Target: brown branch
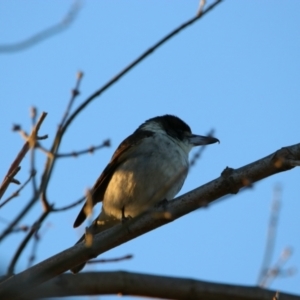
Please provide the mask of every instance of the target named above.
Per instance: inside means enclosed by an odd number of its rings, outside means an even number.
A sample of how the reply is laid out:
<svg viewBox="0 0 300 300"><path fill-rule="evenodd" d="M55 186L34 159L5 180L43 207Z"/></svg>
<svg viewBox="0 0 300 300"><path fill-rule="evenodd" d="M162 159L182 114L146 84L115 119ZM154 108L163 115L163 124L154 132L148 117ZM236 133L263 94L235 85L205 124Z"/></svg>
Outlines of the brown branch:
<svg viewBox="0 0 300 300"><path fill-rule="evenodd" d="M36 174L36 172L31 172L31 173L28 179L24 182L22 186L18 189L10 196L0 204L0 208L4 206L6 204L12 199L18 196L19 196L19 195L21 191L31 180Z"/></svg>
<svg viewBox="0 0 300 300"><path fill-rule="evenodd" d="M76 275L64 274L34 289L29 293L25 295L22 299L35 299L42 298L74 296L86 295L90 296L97 295L107 295L111 294L118 295L130 295L144 297L149 297L163 299L199 299L214 300L218 299L227 300L270 300L275 296L276 291L262 289L258 287L250 286L240 286L208 282L192 279L150 275L121 271L116 272L89 272ZM300 300L300 296L293 295L279 292L279 300Z"/></svg>
<svg viewBox="0 0 300 300"><path fill-rule="evenodd" d="M4 44L0 45L0 52L5 53L10 53L20 51L30 47L52 36L57 34L62 31L68 28L71 23L72 23L80 9L79 1L76 1L71 7L68 12L64 17L61 22L50 27L20 42L12 44Z"/></svg>
<svg viewBox="0 0 300 300"><path fill-rule="evenodd" d="M10 183L14 183L19 185L20 183L19 181L14 178L16 174L20 171L21 167L19 166L15 166L15 160L11 166L10 169L4 179L0 187L0 199L4 194L7 188ZM24 147L23 147L20 153L23 152ZM13 170L10 172L11 168ZM15 168L12 168L13 167Z"/></svg>
<svg viewBox="0 0 300 300"><path fill-rule="evenodd" d="M92 245L88 247L83 243L78 244L10 278L0 285L0 298L7 299L14 299L36 287L46 281L51 279L77 265L87 261L115 247L172 221L183 216L228 194L236 194L239 190L244 188L247 183L253 183L267 177L293 168L288 162L290 159L295 160L300 160L300 143L292 146L283 148L266 157L240 168L235 170L227 168L222 173L220 177L163 205L155 207L149 211L133 219L115 226L94 236ZM168 217L164 218L167 212Z"/></svg>
<svg viewBox="0 0 300 300"><path fill-rule="evenodd" d="M31 174L36 174L35 163L35 147L31 149L30 162L30 169ZM37 111L36 107L31 107L30 110L30 115L33 129L37 121ZM32 178L32 182L33 194L36 194L37 192L37 185L36 178L34 175ZM37 141L35 145L36 147L37 143Z"/></svg>
<svg viewBox="0 0 300 300"><path fill-rule="evenodd" d="M36 184L37 183L33 182L33 187L34 191L32 199L28 203L14 220L10 224L3 232L0 236L0 241L6 237L13 229L16 225L26 214L34 204L41 194L41 199L42 205L45 211L50 210L50 206L47 199L46 194L44 191L47 184L49 180L51 172L48 172L52 165L55 160L55 155L62 136L60 133L61 131L62 124L67 117L72 106L73 102L75 98L79 93L78 89L83 75L82 73L78 73L75 89L74 87L72 95L71 100L70 100L65 113L62 119L62 122L58 129L51 151L46 150L48 158L46 164L39 189L38 191L36 188ZM34 148L37 147L45 150L38 144L37 140L43 139L48 136L38 137L37 134L39 129L42 121L47 114L44 112L34 127L29 137L18 125L14 126L14 130L20 132L22 136L27 140L23 148L25 147L25 151L22 152L23 156L24 157L28 150L32 147L31 162L31 167L34 171ZM31 107L31 117L33 124L36 118L36 109Z"/></svg>
<svg viewBox="0 0 300 300"><path fill-rule="evenodd" d="M43 112L40 117L38 121L32 130L32 131L24 145L10 167L0 187L0 199L1 199L11 181L11 174L13 174L18 169L21 162L30 148L35 146L36 141L39 139L38 134L40 127L47 115L47 113Z"/></svg>
<svg viewBox="0 0 300 300"><path fill-rule="evenodd" d="M44 137L46 136L41 137L37 136L41 125L45 118L46 118L47 114L46 112L43 112L40 117L33 129L25 144L15 160L12 165L11 168L16 165L20 164L20 163L25 156L28 151L31 147L35 147L37 140L46 138ZM40 191L37 191L29 202L23 209L1 234L0 237L0 241L4 239L9 233L13 231L13 229L18 223L26 214L32 206L37 200L40 194ZM0 189L1 192L2 186L3 186L3 190L4 190L8 187L4 185L3 184ZM1 197L1 193L0 194L0 199Z"/></svg>

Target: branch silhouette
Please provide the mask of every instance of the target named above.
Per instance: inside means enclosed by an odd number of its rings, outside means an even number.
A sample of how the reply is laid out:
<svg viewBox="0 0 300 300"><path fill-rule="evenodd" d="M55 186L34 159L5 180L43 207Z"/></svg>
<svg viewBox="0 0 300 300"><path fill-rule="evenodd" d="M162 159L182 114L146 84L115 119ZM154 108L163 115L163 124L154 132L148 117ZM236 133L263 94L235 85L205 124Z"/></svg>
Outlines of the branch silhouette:
<svg viewBox="0 0 300 300"><path fill-rule="evenodd" d="M59 297L85 295L104 295L115 294L140 296L157 298L162 299L202 299L211 300L220 299L243 300L272 300L277 291L272 291L250 286L240 286L208 282L186 278L159 276L121 271L115 272L87 272L76 275L66 274L61 275L54 280L51 280L25 295L25 299L38 299L48 297ZM300 300L300 297L284 293L279 293L280 300Z"/></svg>

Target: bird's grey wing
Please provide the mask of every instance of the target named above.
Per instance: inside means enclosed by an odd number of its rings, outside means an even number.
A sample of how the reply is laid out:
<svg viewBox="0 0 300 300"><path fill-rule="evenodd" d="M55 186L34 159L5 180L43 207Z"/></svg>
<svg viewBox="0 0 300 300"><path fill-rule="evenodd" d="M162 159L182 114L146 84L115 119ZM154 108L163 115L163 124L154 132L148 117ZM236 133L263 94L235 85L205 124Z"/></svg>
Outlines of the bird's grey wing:
<svg viewBox="0 0 300 300"><path fill-rule="evenodd" d="M123 162L127 159L127 157L131 154L133 150L133 146L138 145L144 138L151 137L154 133L150 131L137 131L125 139L119 146L113 155L110 162L106 167L94 185L91 191L92 201L92 206L95 206L97 203L102 201L105 191L110 180L117 167ZM86 201L78 215L74 223L73 227L75 228L79 226L83 223L87 216L86 209L88 205Z"/></svg>

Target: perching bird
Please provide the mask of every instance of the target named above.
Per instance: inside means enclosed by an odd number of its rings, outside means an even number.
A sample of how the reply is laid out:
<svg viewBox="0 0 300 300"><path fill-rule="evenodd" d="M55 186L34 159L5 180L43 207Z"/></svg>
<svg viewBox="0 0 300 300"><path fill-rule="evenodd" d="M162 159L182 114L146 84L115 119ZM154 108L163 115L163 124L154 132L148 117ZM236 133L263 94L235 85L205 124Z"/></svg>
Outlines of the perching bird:
<svg viewBox="0 0 300 300"><path fill-rule="evenodd" d="M89 229L92 234L96 234L113 226L126 218L133 218L142 213L159 202L165 200L171 200L180 190L187 176L189 165L188 156L190 151L194 146L205 145L220 142L215 138L196 135L192 134L190 127L178 117L171 115L165 115L152 118L140 125L135 132L124 140L119 146L113 155L111 160L98 179L91 191L91 196L89 201L87 200L76 219L74 223L74 227L81 225L91 211L93 206L102 201L102 209L100 214L93 222ZM78 273L86 264L81 264L70 270L74 273ZM77 243L81 242L85 237L83 236Z"/></svg>

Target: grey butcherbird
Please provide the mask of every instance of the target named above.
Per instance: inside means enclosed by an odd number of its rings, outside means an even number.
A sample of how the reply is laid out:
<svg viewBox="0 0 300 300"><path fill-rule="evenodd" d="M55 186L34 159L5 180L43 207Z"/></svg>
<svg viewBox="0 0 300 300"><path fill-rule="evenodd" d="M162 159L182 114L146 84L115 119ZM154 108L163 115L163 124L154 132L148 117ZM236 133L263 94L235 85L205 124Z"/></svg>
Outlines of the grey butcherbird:
<svg viewBox="0 0 300 300"><path fill-rule="evenodd" d="M91 198L87 200L76 219L74 223L74 227L81 225L91 211L93 206L102 201L102 209L100 214L93 222L89 230L93 235L107 229L123 220L127 218L133 218L145 211L157 203L163 200L171 200L180 190L187 176L189 164L188 157L190 150L195 146L205 145L220 142L215 138L196 135L192 134L190 127L178 117L171 115L165 115L152 118L140 125L136 131L122 142L113 155L111 160L98 179L91 191ZM84 267L83 263L70 270L74 273L78 272ZM85 237L83 236L77 243L81 242Z"/></svg>

